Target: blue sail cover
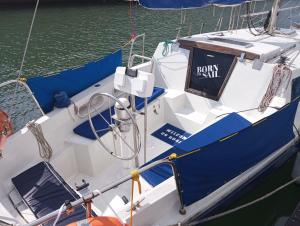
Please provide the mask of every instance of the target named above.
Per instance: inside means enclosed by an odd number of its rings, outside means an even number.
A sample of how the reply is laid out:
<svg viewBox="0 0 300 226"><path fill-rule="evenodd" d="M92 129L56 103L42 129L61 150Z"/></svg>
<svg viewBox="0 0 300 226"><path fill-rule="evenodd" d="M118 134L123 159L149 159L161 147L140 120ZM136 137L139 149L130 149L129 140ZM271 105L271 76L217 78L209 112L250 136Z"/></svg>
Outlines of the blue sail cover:
<svg viewBox="0 0 300 226"><path fill-rule="evenodd" d="M178 9L197 8L204 7L212 4L227 5L233 5L240 4L253 1L254 0L139 0L139 2L143 7L151 9Z"/></svg>
<svg viewBox="0 0 300 226"><path fill-rule="evenodd" d="M28 86L29 86L44 112L47 113L53 110L54 102L54 94L58 92L63 91L67 93L68 97L71 97L86 89L96 83L107 77L115 72L116 68L122 64L122 54L121 50L118 51L107 56L100 60L88 63L81 67L73 69L66 70L54 75L48 76L40 76L29 78L27 82Z"/></svg>
<svg viewBox="0 0 300 226"><path fill-rule="evenodd" d="M179 175L184 204L189 205L201 199L217 189L232 179L256 164L274 152L282 147L294 138L293 124L298 104L298 99L260 122L246 127L239 132L233 134L226 139L221 139L207 145L199 150L195 151L195 141L189 139L180 146L177 146L168 151L167 154L174 152L184 156L174 159ZM153 177L159 170L163 173L157 174L157 178L165 177L169 177L171 172L161 166L154 171L150 171ZM167 156L165 152L156 158L163 158ZM145 180L149 179L147 174Z"/></svg>

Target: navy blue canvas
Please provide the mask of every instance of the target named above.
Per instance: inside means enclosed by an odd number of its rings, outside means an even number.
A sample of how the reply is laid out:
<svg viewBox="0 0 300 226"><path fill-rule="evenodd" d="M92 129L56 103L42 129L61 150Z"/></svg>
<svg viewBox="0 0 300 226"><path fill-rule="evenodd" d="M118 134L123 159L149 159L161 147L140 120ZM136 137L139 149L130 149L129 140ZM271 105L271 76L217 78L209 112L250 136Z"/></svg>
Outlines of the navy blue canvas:
<svg viewBox="0 0 300 226"><path fill-rule="evenodd" d="M191 136L191 137L155 158L148 163L147 164L166 157L173 153L182 154L192 151L198 148L203 147L220 139L245 128L251 124L251 123L236 113L232 113L218 121L202 131ZM155 186L160 183L167 179L173 175L172 169L167 165L162 165L154 168L142 174L145 180L153 186Z"/></svg>
<svg viewBox="0 0 300 226"><path fill-rule="evenodd" d="M99 130L99 132L97 132L98 136L100 137L106 134L110 130L105 130L110 126L106 123L111 121L110 116L110 110L108 109L101 113L102 117L99 115L98 114L93 117L92 120L94 126L96 130ZM89 120L86 121L77 127L73 130L75 134L77 134L81 136L92 140L96 140L97 139L94 134L90 126ZM111 107L111 114L114 114L114 107Z"/></svg>
<svg viewBox="0 0 300 226"><path fill-rule="evenodd" d="M243 130L236 135L226 140L215 142L205 147L200 151L175 160L175 164L180 175L180 180L183 193L183 198L185 205L189 205L199 200L215 190L227 182L261 161L275 151L282 147L294 138L293 128L293 124L298 102L294 102L280 111L272 115L265 120L255 125L249 127Z"/></svg>
<svg viewBox="0 0 300 226"><path fill-rule="evenodd" d="M121 50L109 55L102 59L94 62L89 63L81 67L64 71L54 75L48 76L40 76L29 78L27 82L28 86L29 86L44 112L47 113L53 110L54 102L55 102L54 95L56 93L63 91L67 94L69 98L88 88L89 87L107 77L115 72L116 68L122 64L122 54Z"/></svg>
<svg viewBox="0 0 300 226"><path fill-rule="evenodd" d="M207 6L212 4L231 5L239 4L252 1L253 0L139 0L139 3L144 7L151 9L180 9L185 8L183 9L192 8L198 8Z"/></svg>
<svg viewBox="0 0 300 226"><path fill-rule="evenodd" d="M166 124L151 134L153 136L173 146L174 146L181 143L183 141L187 139L191 134L187 133L187 132L176 127L168 123Z"/></svg>
<svg viewBox="0 0 300 226"><path fill-rule="evenodd" d="M20 194L24 201L34 214L38 218L50 213L60 208L60 207L66 200L73 201L79 198L78 194L72 190L72 189L57 173L52 167L49 163L44 162L40 162L12 179L12 182ZM81 206L81 207L76 208L73 214L68 216L66 215L62 215L57 225L66 225L72 222L86 218L85 217L85 208ZM53 220L43 224L49 226L53 224Z"/></svg>
<svg viewBox="0 0 300 226"><path fill-rule="evenodd" d="M245 171L259 162L275 151L282 147L294 138L293 123L298 105L298 99L282 109L258 123L252 125L244 120L240 120L241 117L236 114L232 114L228 116L185 141L157 157L152 161L164 158L168 156L172 153L179 155L190 154L174 160L180 177L181 190L183 191L183 200L185 205L189 205L201 199L241 173ZM168 178L173 174L169 166L159 166L154 169L146 172L142 174L147 181L154 186ZM214 137L214 133L223 129L223 134L221 133ZM220 139L229 135L228 139Z"/></svg>

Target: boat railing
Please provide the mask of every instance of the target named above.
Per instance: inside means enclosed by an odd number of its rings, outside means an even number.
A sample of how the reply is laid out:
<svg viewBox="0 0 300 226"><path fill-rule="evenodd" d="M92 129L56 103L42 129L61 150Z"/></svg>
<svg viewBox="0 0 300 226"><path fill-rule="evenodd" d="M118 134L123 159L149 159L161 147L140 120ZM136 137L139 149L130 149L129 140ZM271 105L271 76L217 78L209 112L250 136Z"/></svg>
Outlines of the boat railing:
<svg viewBox="0 0 300 226"><path fill-rule="evenodd" d="M44 216L29 223L24 225L25 226L37 226L49 221L60 215L64 213L67 213L70 209L81 206L82 204L86 204L91 203L91 200L103 193L107 192L132 179L133 179L133 175L129 175L105 187L99 191L100 190L95 190L89 194L69 203L68 206L63 206L63 207L52 212ZM179 175L175 166L174 162L172 162L171 158L168 158L164 159L158 160L143 167L138 170L140 174L141 173L163 164L167 164L167 165L171 166L175 180L176 184L176 188L179 196L180 205L180 209L179 210L180 214L185 214L186 212L184 206L181 188L179 179ZM88 209L87 207L87 216L91 214L89 207Z"/></svg>
<svg viewBox="0 0 300 226"><path fill-rule="evenodd" d="M134 54L133 52L136 41L137 40L141 38L142 40L142 52L141 56L144 57L145 49L145 35L146 37L145 33L138 35L132 38L131 43L130 52L129 50L128 65L126 66L130 67L131 63L131 59ZM144 58L142 58L142 63L144 62Z"/></svg>
<svg viewBox="0 0 300 226"><path fill-rule="evenodd" d="M2 88L9 85L14 84L16 84L16 89L19 85L20 86L24 87L29 94L32 99L38 108L39 110L42 114L42 115L46 115L45 114L40 105L33 94L33 93L29 87L26 83L20 80L9 80L7 81L6 81L2 83L0 83L0 88Z"/></svg>
<svg viewBox="0 0 300 226"><path fill-rule="evenodd" d="M135 54L134 54L130 57L128 66L129 68L133 67L134 60L137 58L140 59L142 59L142 62L144 62L144 60L151 61L152 59L152 58L141 55Z"/></svg>

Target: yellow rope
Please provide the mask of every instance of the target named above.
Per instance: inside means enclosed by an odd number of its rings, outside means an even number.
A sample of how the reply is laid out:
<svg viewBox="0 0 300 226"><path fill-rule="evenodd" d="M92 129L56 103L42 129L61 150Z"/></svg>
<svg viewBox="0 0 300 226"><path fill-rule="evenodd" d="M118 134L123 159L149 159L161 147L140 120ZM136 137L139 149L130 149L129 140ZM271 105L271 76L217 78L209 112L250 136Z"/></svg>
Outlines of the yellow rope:
<svg viewBox="0 0 300 226"><path fill-rule="evenodd" d="M133 214L134 204L133 200L134 194L134 182L137 182L138 186L139 194L141 194L141 189L140 176L139 178L140 174L139 171L136 169L131 171L132 178L131 195L131 200L130 217L130 226L134 225L133 224Z"/></svg>

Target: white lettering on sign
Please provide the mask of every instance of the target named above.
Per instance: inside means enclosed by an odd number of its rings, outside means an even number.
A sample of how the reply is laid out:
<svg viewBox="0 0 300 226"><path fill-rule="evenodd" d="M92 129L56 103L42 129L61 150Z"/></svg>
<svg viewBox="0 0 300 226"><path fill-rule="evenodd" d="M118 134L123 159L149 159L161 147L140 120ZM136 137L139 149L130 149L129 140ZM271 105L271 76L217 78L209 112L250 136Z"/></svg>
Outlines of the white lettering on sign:
<svg viewBox="0 0 300 226"><path fill-rule="evenodd" d="M188 138L188 137L185 136L181 134L170 129L167 129L167 130L160 133L162 137L163 136L166 137L166 138L179 144L180 143Z"/></svg>
<svg viewBox="0 0 300 226"><path fill-rule="evenodd" d="M219 77L218 74L219 69L217 64L213 65L211 65L199 66L197 68L197 76L205 78L215 78Z"/></svg>

